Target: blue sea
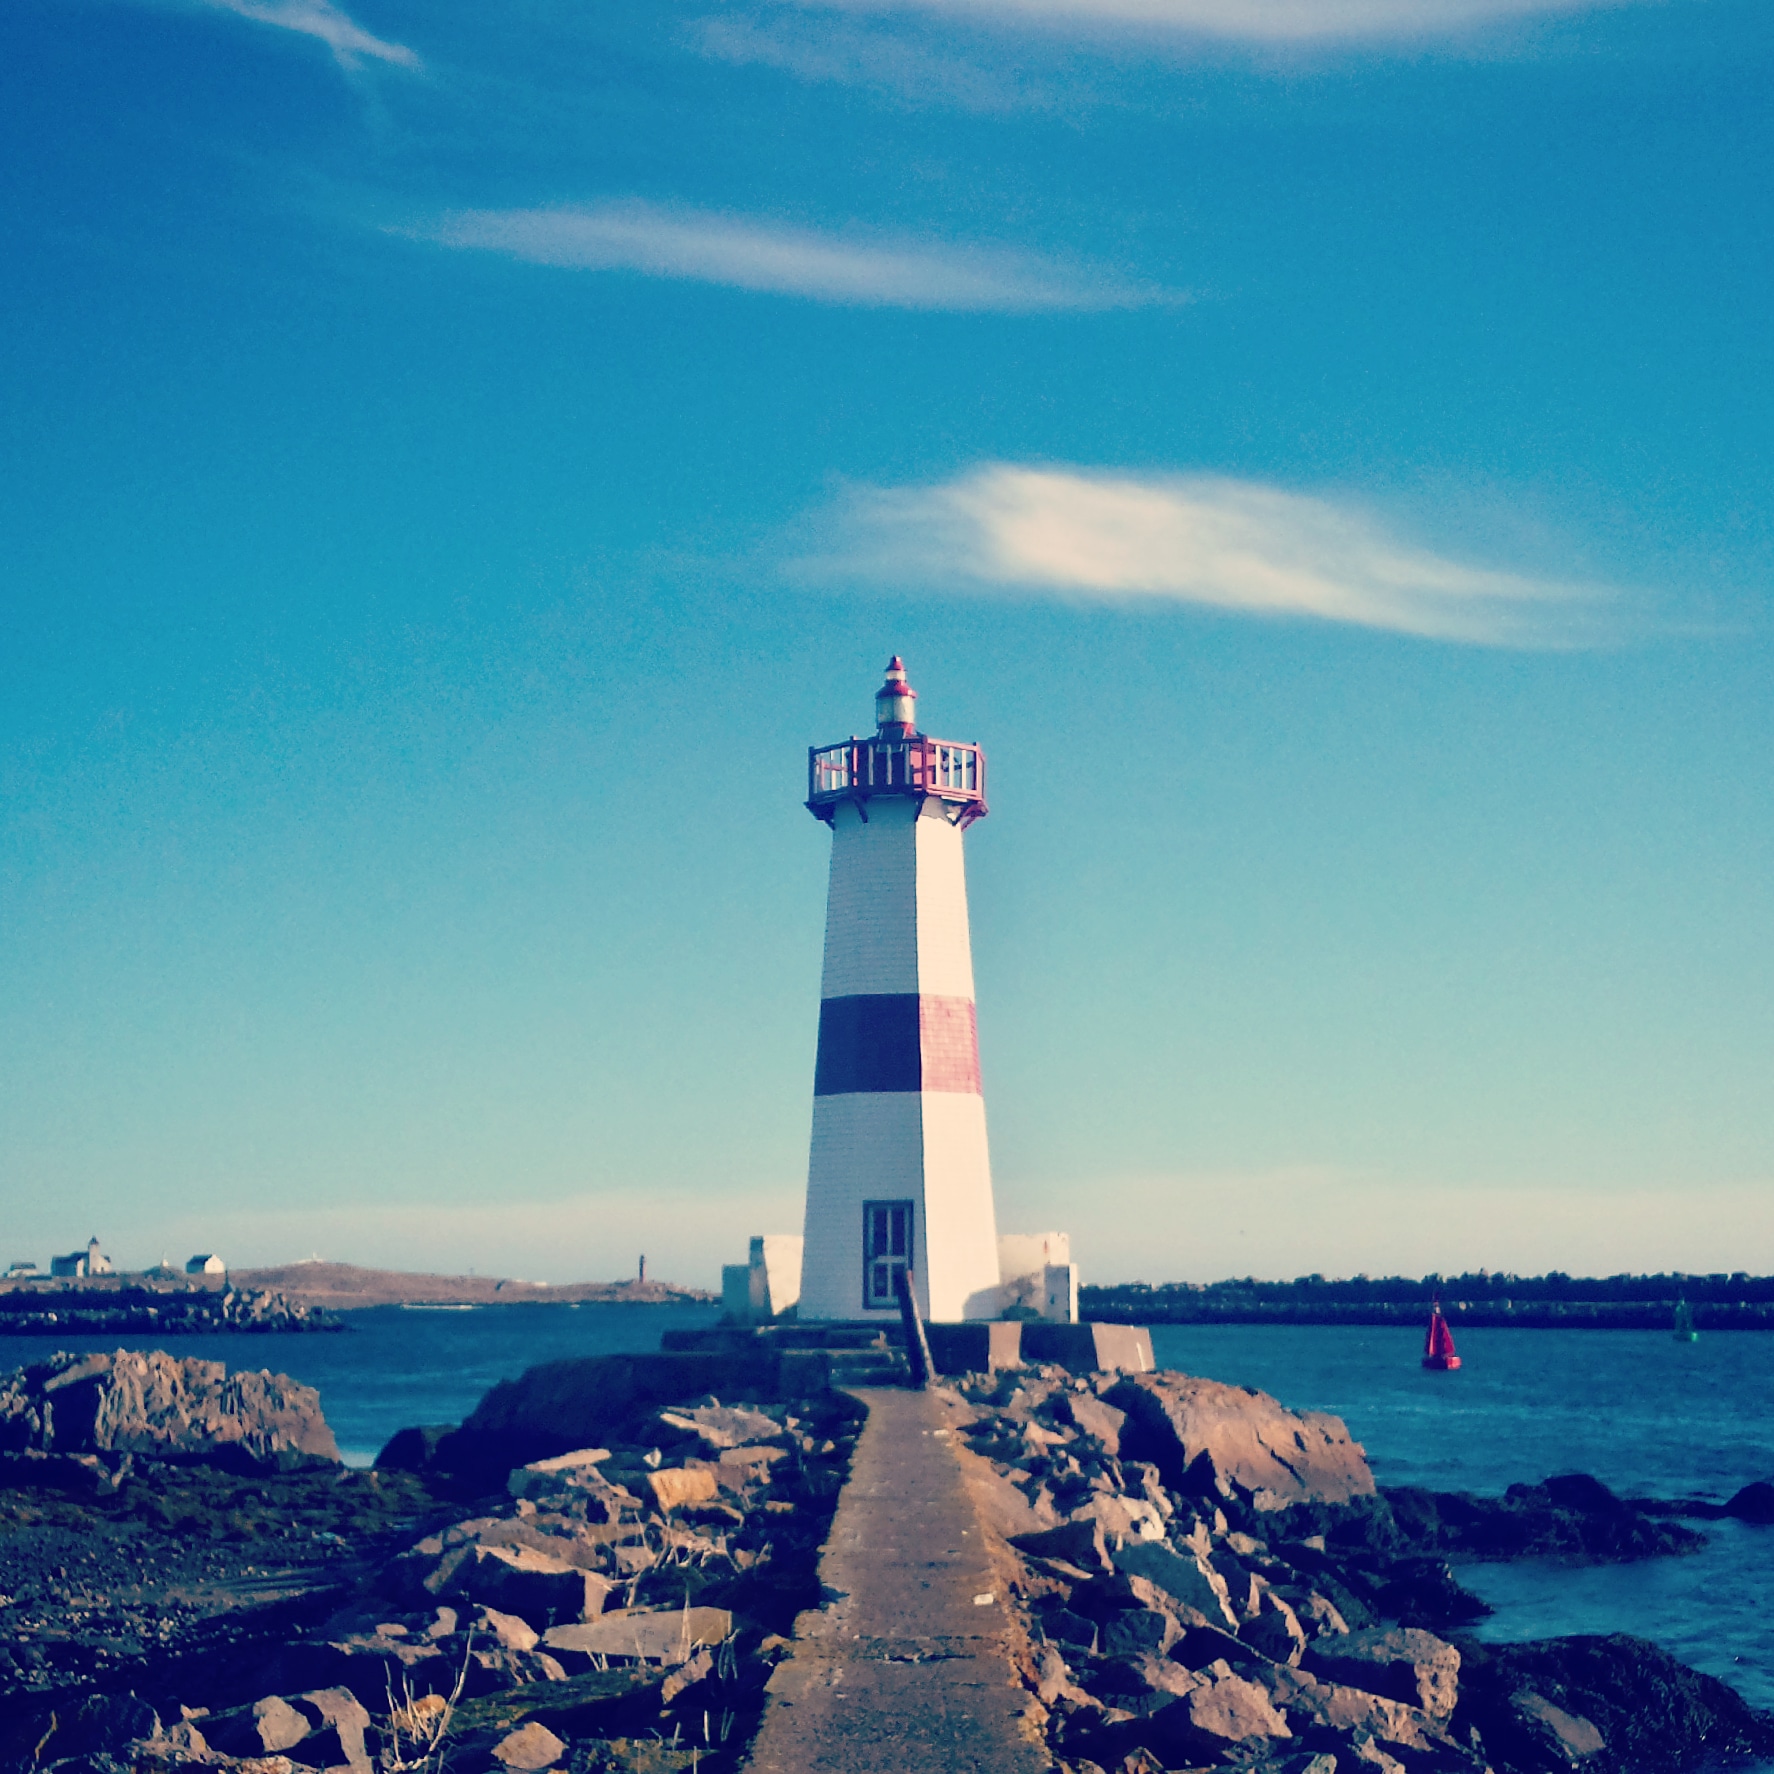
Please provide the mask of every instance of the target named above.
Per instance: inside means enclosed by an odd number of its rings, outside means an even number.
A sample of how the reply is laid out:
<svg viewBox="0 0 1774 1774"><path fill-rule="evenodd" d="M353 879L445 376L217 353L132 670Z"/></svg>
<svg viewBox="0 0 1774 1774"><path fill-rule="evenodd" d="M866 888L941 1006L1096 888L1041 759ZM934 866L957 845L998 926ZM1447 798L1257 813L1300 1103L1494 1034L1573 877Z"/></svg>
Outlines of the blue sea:
<svg viewBox="0 0 1774 1774"><path fill-rule="evenodd" d="M1365 1446L1379 1482L1499 1494L1509 1483L1586 1470L1625 1496L1696 1496L1722 1501L1748 1481L1774 1478L1774 1336L1718 1332L1686 1346L1654 1332L1464 1330L1459 1340L1465 1367L1451 1375L1423 1371L1416 1331L1352 1327L1172 1326L1153 1333L1159 1364L1262 1389L1293 1406L1335 1412ZM316 1387L346 1459L366 1464L392 1432L410 1423L459 1421L490 1385L542 1360L657 1348L663 1330L712 1323L711 1307L557 1306L441 1310L378 1308L350 1314L344 1334L179 1339L176 1350L245 1367L268 1366ZM1625 1630L1658 1641L1684 1660L1728 1681L1756 1705L1774 1709L1774 1529L1704 1523L1709 1546L1697 1557L1588 1568L1542 1563L1465 1567L1461 1579L1497 1609L1480 1634L1497 1640ZM52 1339L0 1337L0 1370L44 1357ZM63 1344L82 1349L117 1347L116 1337Z"/></svg>

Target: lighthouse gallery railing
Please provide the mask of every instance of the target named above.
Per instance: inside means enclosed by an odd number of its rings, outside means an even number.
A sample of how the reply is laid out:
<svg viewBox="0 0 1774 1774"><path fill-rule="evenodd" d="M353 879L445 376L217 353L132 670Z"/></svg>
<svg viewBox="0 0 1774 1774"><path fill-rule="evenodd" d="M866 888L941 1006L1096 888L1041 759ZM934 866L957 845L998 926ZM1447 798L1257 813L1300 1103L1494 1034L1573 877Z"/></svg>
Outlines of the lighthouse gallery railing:
<svg viewBox="0 0 1774 1774"><path fill-rule="evenodd" d="M862 802L879 794L933 796L956 805L959 823L969 823L985 813L985 757L978 745L919 737L910 739L853 738L845 742L810 750L808 807L820 817L829 819L833 807L844 801Z"/></svg>

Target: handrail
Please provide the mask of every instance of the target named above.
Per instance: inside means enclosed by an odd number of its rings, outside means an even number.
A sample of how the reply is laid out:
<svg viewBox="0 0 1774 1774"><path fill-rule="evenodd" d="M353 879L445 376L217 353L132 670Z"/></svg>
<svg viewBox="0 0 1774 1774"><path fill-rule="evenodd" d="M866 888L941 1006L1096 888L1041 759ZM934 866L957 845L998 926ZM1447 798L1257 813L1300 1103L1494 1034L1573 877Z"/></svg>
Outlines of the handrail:
<svg viewBox="0 0 1774 1774"><path fill-rule="evenodd" d="M908 1364L914 1389L928 1389L933 1376L933 1365L924 1325L913 1292L909 1267L896 1267L894 1271L894 1285L906 1338Z"/></svg>

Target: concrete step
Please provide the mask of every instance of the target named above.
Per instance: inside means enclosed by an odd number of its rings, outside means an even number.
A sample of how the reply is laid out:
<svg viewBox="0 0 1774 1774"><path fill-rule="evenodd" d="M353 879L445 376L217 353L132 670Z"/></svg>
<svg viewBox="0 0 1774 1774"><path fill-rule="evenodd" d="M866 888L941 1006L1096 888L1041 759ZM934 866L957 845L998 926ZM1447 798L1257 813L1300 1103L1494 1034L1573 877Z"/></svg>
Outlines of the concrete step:
<svg viewBox="0 0 1774 1774"><path fill-rule="evenodd" d="M829 1352L830 1373L832 1385L845 1387L902 1386L910 1383L910 1369L903 1351L892 1347L855 1350L836 1350Z"/></svg>

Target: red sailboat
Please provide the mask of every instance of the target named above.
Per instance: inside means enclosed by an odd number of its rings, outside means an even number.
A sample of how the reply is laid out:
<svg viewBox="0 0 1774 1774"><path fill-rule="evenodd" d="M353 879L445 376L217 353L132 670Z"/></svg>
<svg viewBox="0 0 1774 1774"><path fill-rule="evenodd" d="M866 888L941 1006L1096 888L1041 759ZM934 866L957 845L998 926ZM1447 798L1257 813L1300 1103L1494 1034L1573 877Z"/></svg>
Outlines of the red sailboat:
<svg viewBox="0 0 1774 1774"><path fill-rule="evenodd" d="M1437 1300L1433 1303L1431 1318L1426 1337L1422 1365L1426 1369L1441 1371L1459 1370L1461 1362L1449 1327Z"/></svg>

